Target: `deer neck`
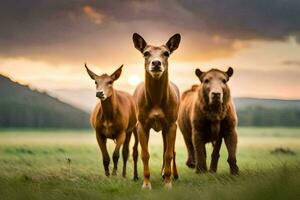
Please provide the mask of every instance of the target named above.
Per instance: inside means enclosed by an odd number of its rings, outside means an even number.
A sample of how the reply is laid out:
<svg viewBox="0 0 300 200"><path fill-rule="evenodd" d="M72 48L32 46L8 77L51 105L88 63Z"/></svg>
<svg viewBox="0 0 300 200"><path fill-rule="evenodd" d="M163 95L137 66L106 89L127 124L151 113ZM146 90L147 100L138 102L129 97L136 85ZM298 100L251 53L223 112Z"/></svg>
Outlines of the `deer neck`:
<svg viewBox="0 0 300 200"><path fill-rule="evenodd" d="M154 105L160 105L166 102L168 98L169 92L168 72L169 71L165 71L159 79L155 79L147 72L145 72L145 87L146 99L149 104Z"/></svg>
<svg viewBox="0 0 300 200"><path fill-rule="evenodd" d="M113 119L114 115L115 115L116 107L116 95L114 90L113 89L112 95L103 101L101 101L102 113L102 118L106 120L110 120Z"/></svg>

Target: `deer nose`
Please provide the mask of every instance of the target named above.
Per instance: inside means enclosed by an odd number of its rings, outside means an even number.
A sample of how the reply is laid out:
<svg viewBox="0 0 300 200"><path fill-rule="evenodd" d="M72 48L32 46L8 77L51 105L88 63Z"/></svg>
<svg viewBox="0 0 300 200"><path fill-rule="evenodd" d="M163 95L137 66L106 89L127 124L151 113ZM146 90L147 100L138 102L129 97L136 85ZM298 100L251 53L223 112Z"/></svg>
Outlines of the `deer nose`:
<svg viewBox="0 0 300 200"><path fill-rule="evenodd" d="M152 65L155 66L161 66L161 62L158 60L154 61L152 61Z"/></svg>
<svg viewBox="0 0 300 200"><path fill-rule="evenodd" d="M161 71L161 62L157 60L156 61L152 61L152 71Z"/></svg>
<svg viewBox="0 0 300 200"><path fill-rule="evenodd" d="M221 93L217 92L212 92L212 95L213 99L220 99Z"/></svg>
<svg viewBox="0 0 300 200"><path fill-rule="evenodd" d="M101 98L105 97L104 96L104 92L101 90L102 91L98 91L96 94L96 97Z"/></svg>

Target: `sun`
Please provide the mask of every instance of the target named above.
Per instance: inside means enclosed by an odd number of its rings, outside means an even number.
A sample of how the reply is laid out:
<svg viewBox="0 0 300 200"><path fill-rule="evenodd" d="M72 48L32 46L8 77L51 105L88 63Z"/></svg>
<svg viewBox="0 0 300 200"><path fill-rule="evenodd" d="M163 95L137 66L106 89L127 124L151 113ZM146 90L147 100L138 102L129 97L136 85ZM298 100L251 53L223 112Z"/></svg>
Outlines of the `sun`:
<svg viewBox="0 0 300 200"><path fill-rule="evenodd" d="M129 84L133 86L134 86L138 85L141 81L140 77L138 75L134 74L130 76L129 79Z"/></svg>

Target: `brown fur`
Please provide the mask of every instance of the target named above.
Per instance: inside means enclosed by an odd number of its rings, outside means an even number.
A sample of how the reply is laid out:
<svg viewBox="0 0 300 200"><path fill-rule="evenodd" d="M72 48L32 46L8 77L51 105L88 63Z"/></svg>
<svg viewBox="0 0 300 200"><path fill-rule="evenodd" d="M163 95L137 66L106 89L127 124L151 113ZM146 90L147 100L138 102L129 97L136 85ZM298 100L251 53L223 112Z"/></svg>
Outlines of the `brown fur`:
<svg viewBox="0 0 300 200"><path fill-rule="evenodd" d="M137 104L138 125L137 128L142 151L142 159L144 166L144 179L143 188L151 188L150 180L149 161L150 156L148 150L149 131L152 127L156 131L162 131L163 143L163 154L164 158L162 170L165 184L167 187L171 187L171 163L173 159L173 177L176 179L178 175L175 158L175 147L176 131L177 127L176 123L180 99L180 95L177 86L169 81L168 74L168 59L161 54L166 51L172 52L178 47L180 39L180 35L176 34L169 40L167 44L160 47L156 47L146 44L142 37L137 34L133 34L133 40L136 48L143 53L146 51L151 52L147 56L151 57L154 50L156 55L162 55L156 59L161 59L164 70L159 78L153 77L149 71L151 62L145 56L145 82L138 85L134 93Z"/></svg>
<svg viewBox="0 0 300 200"><path fill-rule="evenodd" d="M115 90L111 87L109 92L111 95L104 100L99 101L91 115L91 123L92 127L96 130L96 137L100 148L102 153L104 167L106 176L110 176L109 168L110 158L107 151L106 142L108 138L115 140L116 146L113 155L114 168L113 169L113 175L116 175L117 169L117 165L119 157L119 151L121 146L123 145L122 153L123 159L123 170L122 174L124 178L126 175L126 163L128 158L129 150L129 146L130 140L132 133L134 133L135 141L133 149L134 171L134 180L138 179L137 169L138 149L138 138L136 130L136 121L137 123L136 114L135 101L131 95L123 91ZM93 79L99 82L103 81L105 77L111 78L115 73L110 76L105 74L101 76L94 77L90 70L88 71L92 78Z"/></svg>
<svg viewBox="0 0 300 200"><path fill-rule="evenodd" d="M205 83L195 86L183 93L179 110L178 123L180 129L183 135L188 152L187 166L192 168L196 167L196 173L207 171L205 144L211 142L214 147L211 160L210 169L211 172L216 172L219 155L222 139L224 139L228 152L228 161L231 173L236 175L238 172L238 167L236 164L236 156L237 134L236 132L237 118L235 107L230 95L230 90L227 83L222 84L223 90L223 102L217 105L209 104L209 86L208 88ZM228 80L232 74L225 74L228 73L215 69L209 70L211 71L197 74L202 83L205 78L212 76L215 76L215 74Z"/></svg>

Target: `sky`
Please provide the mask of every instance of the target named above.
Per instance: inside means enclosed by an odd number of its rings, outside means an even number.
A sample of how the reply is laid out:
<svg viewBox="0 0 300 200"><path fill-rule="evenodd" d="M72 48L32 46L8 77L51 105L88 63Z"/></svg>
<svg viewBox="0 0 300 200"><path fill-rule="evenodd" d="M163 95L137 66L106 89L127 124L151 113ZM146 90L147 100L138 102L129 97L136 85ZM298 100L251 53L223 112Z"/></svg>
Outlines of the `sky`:
<svg viewBox="0 0 300 200"><path fill-rule="evenodd" d="M136 32L143 36L147 43L155 45L163 45L174 33L181 33L182 39L179 48L169 57L169 69L170 79L179 86L182 91L200 82L194 74L194 69L199 68L205 71L213 67L225 70L230 66L234 68L235 72L229 83L234 97L246 97L300 99L300 1L290 0L229 0L225 1L213 0L167 0L161 1L151 0L118 0L112 1L96 0L73 0L69 1L55 0L2 0L0 10L0 73L8 76L21 83L28 84L33 88L46 91L68 101L82 101L90 95L94 96L94 82L90 80L83 67L85 62L96 73L111 73L124 63L122 76L115 84L116 88L132 92L137 84L144 79L143 59L141 53L134 48L131 35Z"/></svg>

